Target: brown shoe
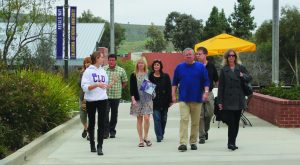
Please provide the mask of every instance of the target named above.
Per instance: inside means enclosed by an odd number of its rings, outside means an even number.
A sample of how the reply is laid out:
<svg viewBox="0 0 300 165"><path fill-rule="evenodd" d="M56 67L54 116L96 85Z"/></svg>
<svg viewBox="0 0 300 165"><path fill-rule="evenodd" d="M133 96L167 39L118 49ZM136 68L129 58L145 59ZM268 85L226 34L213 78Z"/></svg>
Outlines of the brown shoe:
<svg viewBox="0 0 300 165"><path fill-rule="evenodd" d="M148 140L144 139L144 143L145 142L147 146L151 146L152 144L150 140Z"/></svg>
<svg viewBox="0 0 300 165"><path fill-rule="evenodd" d="M144 147L144 143L142 142L138 144L138 147Z"/></svg>

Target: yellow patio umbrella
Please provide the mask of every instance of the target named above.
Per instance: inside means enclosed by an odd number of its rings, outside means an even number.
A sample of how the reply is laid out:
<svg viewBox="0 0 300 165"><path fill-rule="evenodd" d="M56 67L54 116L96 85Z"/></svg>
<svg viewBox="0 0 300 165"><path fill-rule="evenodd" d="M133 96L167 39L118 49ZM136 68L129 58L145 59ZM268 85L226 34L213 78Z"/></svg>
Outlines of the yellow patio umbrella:
<svg viewBox="0 0 300 165"><path fill-rule="evenodd" d="M252 52L256 51L256 46L254 43L235 37L231 35L227 34L223 33L225 34L221 34L209 39L199 43L195 45L194 49L196 52L198 48L202 46L203 47L205 47L208 51L208 56L221 55L229 49L233 49L238 52Z"/></svg>

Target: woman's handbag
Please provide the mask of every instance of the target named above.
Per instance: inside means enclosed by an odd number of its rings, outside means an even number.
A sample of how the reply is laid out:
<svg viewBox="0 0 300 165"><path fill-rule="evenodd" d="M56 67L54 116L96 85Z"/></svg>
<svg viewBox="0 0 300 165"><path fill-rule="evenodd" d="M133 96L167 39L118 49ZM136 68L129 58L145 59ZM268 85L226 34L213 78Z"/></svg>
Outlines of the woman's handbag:
<svg viewBox="0 0 300 165"><path fill-rule="evenodd" d="M253 94L253 90L252 86L250 82L242 81L242 86L245 96L249 96Z"/></svg>
<svg viewBox="0 0 300 165"><path fill-rule="evenodd" d="M253 94L253 89L251 84L250 81L246 81L244 78L241 78L241 83L242 89L245 95L245 96L249 96ZM242 66L241 69L243 74L247 73L247 77L249 77L249 76L251 77L248 73L246 70L246 68ZM253 78L249 79L251 80Z"/></svg>

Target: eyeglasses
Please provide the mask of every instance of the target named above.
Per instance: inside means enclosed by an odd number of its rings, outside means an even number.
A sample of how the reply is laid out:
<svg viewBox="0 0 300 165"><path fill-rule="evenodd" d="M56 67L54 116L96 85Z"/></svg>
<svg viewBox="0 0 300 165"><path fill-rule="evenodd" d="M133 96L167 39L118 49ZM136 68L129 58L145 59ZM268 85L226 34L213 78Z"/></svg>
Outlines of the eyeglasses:
<svg viewBox="0 0 300 165"><path fill-rule="evenodd" d="M196 55L204 55L204 53L196 53Z"/></svg>
<svg viewBox="0 0 300 165"><path fill-rule="evenodd" d="M189 53L187 54L183 54L186 56L190 56L194 55Z"/></svg>

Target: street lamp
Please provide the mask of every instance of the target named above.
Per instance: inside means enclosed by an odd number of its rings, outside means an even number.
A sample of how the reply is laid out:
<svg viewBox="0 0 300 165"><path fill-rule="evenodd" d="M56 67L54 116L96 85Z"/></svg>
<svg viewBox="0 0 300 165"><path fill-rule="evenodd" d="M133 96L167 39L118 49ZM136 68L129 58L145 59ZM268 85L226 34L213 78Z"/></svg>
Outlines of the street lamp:
<svg viewBox="0 0 300 165"><path fill-rule="evenodd" d="M273 14L272 37L272 82L275 83L276 86L278 86L279 82L279 0L273 0Z"/></svg>
<svg viewBox="0 0 300 165"><path fill-rule="evenodd" d="M114 54L115 52L115 36L114 21L114 0L110 0L110 54Z"/></svg>
<svg viewBox="0 0 300 165"><path fill-rule="evenodd" d="M64 28L65 32L64 33L64 37L65 45L64 43L65 48L64 53L65 51L64 58L64 77L66 81L68 78L68 8L69 8L68 4L68 0L65 0L64 9L65 7L65 17L64 22L65 20L64 24L65 22Z"/></svg>

